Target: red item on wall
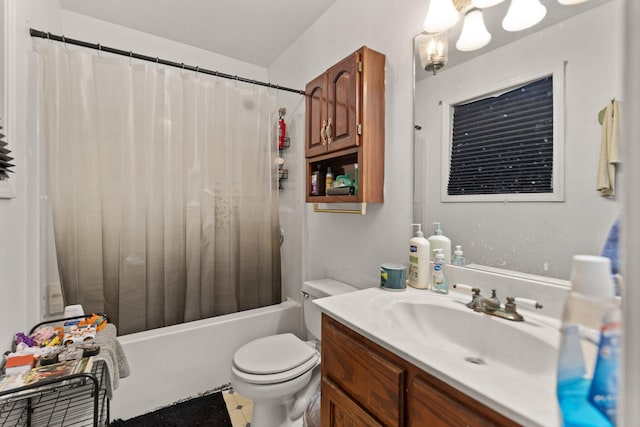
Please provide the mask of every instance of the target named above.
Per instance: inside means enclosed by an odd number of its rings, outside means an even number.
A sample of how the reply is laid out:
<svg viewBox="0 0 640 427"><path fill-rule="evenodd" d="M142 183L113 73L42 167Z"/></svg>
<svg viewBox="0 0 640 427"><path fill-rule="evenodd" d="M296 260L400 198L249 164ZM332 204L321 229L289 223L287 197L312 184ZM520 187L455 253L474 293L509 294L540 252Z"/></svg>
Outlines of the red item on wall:
<svg viewBox="0 0 640 427"><path fill-rule="evenodd" d="M282 108L280 110L279 108L278 130L278 147L279 149L283 149L285 144L286 130L286 124L284 120L284 116L286 112L286 109Z"/></svg>

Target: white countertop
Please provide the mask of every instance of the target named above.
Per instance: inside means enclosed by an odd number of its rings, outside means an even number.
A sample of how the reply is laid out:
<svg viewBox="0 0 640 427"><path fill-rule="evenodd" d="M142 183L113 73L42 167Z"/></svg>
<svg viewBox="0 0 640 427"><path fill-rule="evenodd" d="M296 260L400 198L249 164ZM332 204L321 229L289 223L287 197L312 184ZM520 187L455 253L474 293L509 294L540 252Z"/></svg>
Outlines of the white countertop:
<svg viewBox="0 0 640 427"><path fill-rule="evenodd" d="M525 426L540 427L555 427L561 425L556 397L555 372L555 357L559 334L557 321L523 309L518 309L525 317L525 322L514 322L481 313L475 313L463 305L471 299L469 295L452 291L449 295L440 295L430 291L411 288L400 292L392 292L376 288L369 288L360 291L314 300L323 312L385 348L470 396L488 407ZM487 363L479 365L465 361L464 349L450 343L446 336L448 330L460 332L470 327L474 338L487 341L491 347L484 358ZM452 310L437 330L428 330L424 323L407 321L407 317L397 316L397 307L410 305L418 312L435 305ZM504 350L508 353L514 345L527 360L500 361L492 359L490 354ZM485 331L476 329L478 324L491 331L486 332L497 336L483 336ZM501 341L506 330L508 337ZM529 339L521 340L525 333ZM527 367L518 366L519 362ZM529 370L529 361L533 362Z"/></svg>

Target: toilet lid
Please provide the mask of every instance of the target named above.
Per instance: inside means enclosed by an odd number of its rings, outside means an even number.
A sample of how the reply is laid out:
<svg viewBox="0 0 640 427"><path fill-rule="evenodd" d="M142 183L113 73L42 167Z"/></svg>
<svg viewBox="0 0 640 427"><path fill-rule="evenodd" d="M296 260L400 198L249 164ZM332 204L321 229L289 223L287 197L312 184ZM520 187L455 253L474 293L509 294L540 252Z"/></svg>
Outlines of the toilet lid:
<svg viewBox="0 0 640 427"><path fill-rule="evenodd" d="M264 375L279 373L291 370L309 361L317 355L316 351L294 335L290 333L286 333L257 339L246 344L235 353L233 361L235 366L240 370L246 373Z"/></svg>
<svg viewBox="0 0 640 427"><path fill-rule="evenodd" d="M254 384L265 385L282 383L300 377L310 371L318 365L319 361L319 355L315 354L312 358L300 365L290 370L272 374L258 374L246 373L239 369L232 363L231 369L232 373L239 379L245 382Z"/></svg>

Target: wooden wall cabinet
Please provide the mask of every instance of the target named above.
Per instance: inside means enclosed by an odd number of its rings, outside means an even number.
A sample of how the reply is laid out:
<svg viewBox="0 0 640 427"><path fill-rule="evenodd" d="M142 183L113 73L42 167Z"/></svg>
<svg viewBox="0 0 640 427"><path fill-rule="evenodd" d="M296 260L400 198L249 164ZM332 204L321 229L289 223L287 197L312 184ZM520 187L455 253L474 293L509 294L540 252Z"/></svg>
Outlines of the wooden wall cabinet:
<svg viewBox="0 0 640 427"><path fill-rule="evenodd" d="M322 365L321 427L359 426L412 427L445 427L462 426L485 427L493 426L504 427L514 427L519 425L385 349L326 315L323 315L322 332Z"/></svg>
<svg viewBox="0 0 640 427"><path fill-rule="evenodd" d="M307 95L306 102L305 154L306 158L306 201L318 203L345 202L364 202L383 203L384 165L385 80L385 56L366 47L362 47L307 84L305 90ZM347 173L354 179L356 163L358 177L357 194L327 196L323 184L319 195L312 195L311 174L319 169L322 181L329 166L335 176Z"/></svg>

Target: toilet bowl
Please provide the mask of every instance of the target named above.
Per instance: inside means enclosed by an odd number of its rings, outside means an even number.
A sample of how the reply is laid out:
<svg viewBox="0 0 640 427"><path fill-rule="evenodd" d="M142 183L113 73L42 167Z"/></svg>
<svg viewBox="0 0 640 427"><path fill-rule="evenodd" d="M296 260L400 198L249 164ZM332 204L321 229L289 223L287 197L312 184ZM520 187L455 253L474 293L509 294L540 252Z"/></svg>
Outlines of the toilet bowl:
<svg viewBox="0 0 640 427"><path fill-rule="evenodd" d="M302 288L304 321L310 341L304 341L289 332L257 339L246 344L236 351L231 368L231 384L238 393L252 400L254 404L251 427L287 427L292 425L292 421L302 417L307 401L320 390L320 358L319 343L321 335L321 310L310 302L315 299L358 290L343 283L329 279L304 282Z"/></svg>

